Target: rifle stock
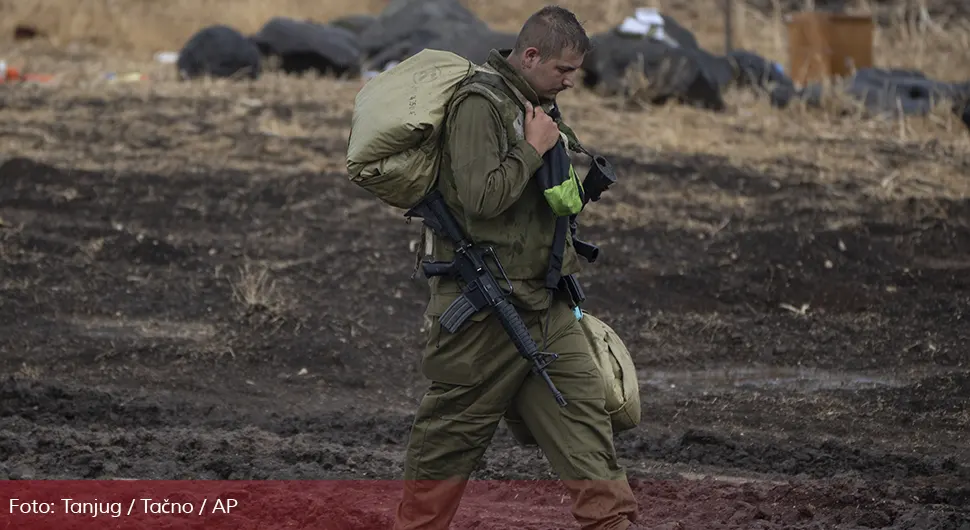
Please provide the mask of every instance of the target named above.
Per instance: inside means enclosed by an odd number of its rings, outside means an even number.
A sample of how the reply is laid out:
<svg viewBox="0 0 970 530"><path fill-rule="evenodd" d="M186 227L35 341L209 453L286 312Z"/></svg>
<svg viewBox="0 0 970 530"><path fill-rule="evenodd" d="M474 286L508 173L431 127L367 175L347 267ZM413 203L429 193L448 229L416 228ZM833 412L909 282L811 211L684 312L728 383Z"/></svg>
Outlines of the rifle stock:
<svg viewBox="0 0 970 530"><path fill-rule="evenodd" d="M592 157L592 164L584 180L583 185L585 197L584 205L589 202L596 202L601 198L601 194L617 181L614 169L608 160L601 155L596 155Z"/></svg>
<svg viewBox="0 0 970 530"><path fill-rule="evenodd" d="M616 182L616 176L612 166L606 158L600 155L591 155L592 163L583 183L583 205L600 200L602 193ZM579 239L576 235L578 227L575 214L570 218L570 227L574 250L581 256L591 263L595 262L599 255L599 247L595 245Z"/></svg>

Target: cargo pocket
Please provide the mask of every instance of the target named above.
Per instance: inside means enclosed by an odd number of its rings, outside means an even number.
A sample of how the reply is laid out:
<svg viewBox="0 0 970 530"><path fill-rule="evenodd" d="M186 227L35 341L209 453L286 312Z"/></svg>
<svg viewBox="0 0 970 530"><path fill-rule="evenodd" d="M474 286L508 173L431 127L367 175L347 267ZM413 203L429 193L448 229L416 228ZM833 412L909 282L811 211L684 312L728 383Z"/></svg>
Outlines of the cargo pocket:
<svg viewBox="0 0 970 530"><path fill-rule="evenodd" d="M475 352L465 345L469 342L462 334L453 335L442 329L439 317L433 316L428 335L428 340L423 353L421 366L422 374L428 379L434 382L462 386L472 386L480 382L482 377L481 370L476 370L475 361Z"/></svg>

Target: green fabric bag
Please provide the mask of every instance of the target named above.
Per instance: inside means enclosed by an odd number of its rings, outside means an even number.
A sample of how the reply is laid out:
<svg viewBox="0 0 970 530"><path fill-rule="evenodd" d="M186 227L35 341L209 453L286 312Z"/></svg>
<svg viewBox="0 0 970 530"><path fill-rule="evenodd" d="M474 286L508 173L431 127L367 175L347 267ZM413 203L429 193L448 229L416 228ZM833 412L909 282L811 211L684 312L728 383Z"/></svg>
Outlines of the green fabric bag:
<svg viewBox="0 0 970 530"><path fill-rule="evenodd" d="M436 181L441 157L441 138L442 128L449 104L458 87L481 68L459 55L441 50L425 49L368 81L356 95L346 160L350 180L387 204L404 209L411 208L432 189Z"/></svg>
<svg viewBox="0 0 970 530"><path fill-rule="evenodd" d="M641 421L641 403L638 376L631 353L613 329L603 321L584 310L579 322L590 345L591 352L606 392L607 401L606 405L609 412L614 433L626 431L637 427ZM529 446L537 443L522 419L514 409L510 408L504 417L505 424L515 440L522 445Z"/></svg>
<svg viewBox="0 0 970 530"><path fill-rule="evenodd" d="M582 185L578 177L572 164L570 162L568 172L568 178L561 183L551 186L543 191L545 199L556 216L563 217L580 213L583 208L582 196L583 190Z"/></svg>

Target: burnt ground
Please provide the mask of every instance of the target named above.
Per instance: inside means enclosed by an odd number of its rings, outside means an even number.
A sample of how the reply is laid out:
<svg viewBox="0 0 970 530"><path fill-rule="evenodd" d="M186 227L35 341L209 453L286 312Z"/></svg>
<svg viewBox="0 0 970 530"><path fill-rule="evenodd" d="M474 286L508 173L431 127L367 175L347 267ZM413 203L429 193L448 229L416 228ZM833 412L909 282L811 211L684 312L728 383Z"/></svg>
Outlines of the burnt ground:
<svg viewBox="0 0 970 530"><path fill-rule="evenodd" d="M344 132L283 137L259 132L267 114L288 124L296 112L317 132L347 117L329 106L250 104L237 113L238 98L159 95L118 98L38 92L5 94L4 107L20 121L2 131L7 156L0 168L0 463L0 478L297 479L397 479L412 412L424 384L417 369L426 286L410 278L416 227L351 185L340 171ZM949 195L878 199L852 175L823 183L811 163L779 159L769 171L742 167L705 155L607 153L623 179L595 208L600 212L641 211L632 219L606 213L583 222L582 237L602 245L604 258L584 271L590 310L614 326L637 357L644 410L643 425L616 438L648 524L679 520L688 528L817 528L970 529L970 369L967 365L970 288L970 200ZM461 528L572 527L559 493L525 482L521 497L508 492L471 498L460 513ZM500 429L476 478L507 479L552 478L550 468L536 451L520 448ZM384 495L344 494L350 528L373 528L385 523L396 493L392 486ZM970 169L966 155L939 156L919 146L858 144L853 147L897 164L929 156L956 168ZM288 502L320 502L291 495Z"/></svg>

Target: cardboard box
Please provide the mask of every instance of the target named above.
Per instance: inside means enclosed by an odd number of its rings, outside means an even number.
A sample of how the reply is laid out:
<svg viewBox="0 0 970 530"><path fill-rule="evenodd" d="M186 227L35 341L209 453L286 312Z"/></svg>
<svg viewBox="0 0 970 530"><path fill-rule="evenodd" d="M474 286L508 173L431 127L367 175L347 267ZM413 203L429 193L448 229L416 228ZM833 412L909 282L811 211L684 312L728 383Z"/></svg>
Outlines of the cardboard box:
<svg viewBox="0 0 970 530"><path fill-rule="evenodd" d="M854 70L873 66L873 43L874 23L871 15L852 15L848 14L814 11L798 13L790 16L787 23L789 55L789 75L796 84L802 86L809 83L828 81L834 78L850 76Z"/></svg>

